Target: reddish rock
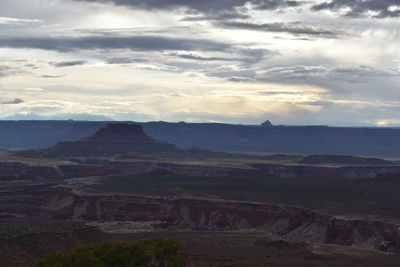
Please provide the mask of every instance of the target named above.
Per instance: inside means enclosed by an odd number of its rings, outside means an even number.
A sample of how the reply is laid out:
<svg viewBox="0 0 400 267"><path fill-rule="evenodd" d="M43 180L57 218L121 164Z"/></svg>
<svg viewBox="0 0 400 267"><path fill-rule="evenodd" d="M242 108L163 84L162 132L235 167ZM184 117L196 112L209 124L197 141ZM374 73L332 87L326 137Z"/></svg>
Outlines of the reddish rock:
<svg viewBox="0 0 400 267"><path fill-rule="evenodd" d="M174 229L213 230L224 230L257 229L266 231L278 237L294 241L301 241L315 243L333 244L349 246L360 246L379 250L385 242L387 251L400 251L400 233L396 225L374 221L352 220L340 219L333 216L317 213L308 209L296 207L288 207L259 203L222 201L202 199L177 199L157 197L150 197L126 195L92 194L67 188L57 188L41 192L36 199L38 203L49 209L54 210L54 218L94 221L164 221L167 228Z"/></svg>

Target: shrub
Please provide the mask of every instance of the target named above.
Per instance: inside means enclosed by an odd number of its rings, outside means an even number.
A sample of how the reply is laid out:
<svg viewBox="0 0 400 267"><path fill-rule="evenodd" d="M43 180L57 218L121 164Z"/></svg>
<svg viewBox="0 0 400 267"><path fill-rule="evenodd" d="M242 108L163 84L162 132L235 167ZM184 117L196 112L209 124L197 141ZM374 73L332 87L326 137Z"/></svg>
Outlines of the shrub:
<svg viewBox="0 0 400 267"><path fill-rule="evenodd" d="M130 243L108 244L99 244L76 249L73 253L69 254L57 251L50 254L42 259L33 266L36 267L122 267L178 267L185 266L184 258L178 254L179 245L175 240L169 239L150 239L148 240L142 240Z"/></svg>

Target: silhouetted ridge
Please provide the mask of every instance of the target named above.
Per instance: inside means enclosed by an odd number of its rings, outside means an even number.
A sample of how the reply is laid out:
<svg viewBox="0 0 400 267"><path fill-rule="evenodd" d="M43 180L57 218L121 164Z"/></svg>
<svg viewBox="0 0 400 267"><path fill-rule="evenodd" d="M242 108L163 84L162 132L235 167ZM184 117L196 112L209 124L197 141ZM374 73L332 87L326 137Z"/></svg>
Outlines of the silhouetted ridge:
<svg viewBox="0 0 400 267"><path fill-rule="evenodd" d="M131 124L109 124L105 127L103 127L99 130L93 135L82 140L92 142L151 142L156 143L158 142L146 134L145 133L140 125L135 124L129 125Z"/></svg>
<svg viewBox="0 0 400 267"><path fill-rule="evenodd" d="M158 141L147 135L143 130L141 125L133 124L108 124L107 126L100 129L93 135L80 141L70 142L61 142L46 151L51 156L109 156L117 154L126 154L138 152L142 153L159 152L174 151L179 150L175 145Z"/></svg>
<svg viewBox="0 0 400 267"><path fill-rule="evenodd" d="M183 148L197 147L204 150L241 153L246 152L257 152L273 154L342 155L355 155L375 157L400 158L400 128L331 127L317 126L290 126L274 125L267 127L257 126L208 123L182 123L148 122L141 124L145 132L153 138L171 143ZM11 150L42 149L53 146L59 141L75 141L92 135L102 127L115 122L83 121L0 121L0 150ZM131 122L123 122L127 124L136 124Z"/></svg>

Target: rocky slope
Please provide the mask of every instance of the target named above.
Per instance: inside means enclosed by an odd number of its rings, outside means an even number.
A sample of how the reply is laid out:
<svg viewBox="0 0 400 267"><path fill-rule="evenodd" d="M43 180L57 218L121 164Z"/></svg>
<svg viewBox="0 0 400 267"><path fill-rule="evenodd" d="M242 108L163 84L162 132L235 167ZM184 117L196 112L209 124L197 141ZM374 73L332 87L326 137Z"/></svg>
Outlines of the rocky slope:
<svg viewBox="0 0 400 267"><path fill-rule="evenodd" d="M99 194L68 188L56 188L41 192L36 199L37 203L54 212L54 218L90 221L124 221L147 222L163 222L163 227L171 229L212 230L223 230L256 229L265 231L278 237L293 241L302 241L314 243L333 244L348 246L358 246L389 251L400 252L400 233L396 225L381 222L343 219L318 213L304 208L279 206L261 203L225 201L220 200L150 197L127 195Z"/></svg>

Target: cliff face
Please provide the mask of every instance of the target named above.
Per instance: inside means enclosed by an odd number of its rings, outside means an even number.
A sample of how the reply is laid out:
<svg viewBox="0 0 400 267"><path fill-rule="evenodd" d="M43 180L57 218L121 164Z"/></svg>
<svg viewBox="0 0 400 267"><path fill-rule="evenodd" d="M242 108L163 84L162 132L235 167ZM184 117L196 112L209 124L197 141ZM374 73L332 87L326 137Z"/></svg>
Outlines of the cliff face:
<svg viewBox="0 0 400 267"><path fill-rule="evenodd" d="M174 151L178 149L174 145L157 141L145 134L141 126L140 125L120 124L108 124L106 127L102 128L93 135L87 138L74 142L61 142L46 151L49 156L111 156L117 154L126 154L132 152L151 152Z"/></svg>
<svg viewBox="0 0 400 267"><path fill-rule="evenodd" d="M331 216L317 213L308 209L293 207L287 207L258 203L221 201L202 199L176 199L156 197L146 197L127 195L93 194L67 188L59 188L46 191L37 196L36 202L53 211L55 218L91 221L125 221L148 222L160 221L164 223L164 227L171 229L217 230L257 229L269 232L277 237L295 241L300 241L351 246L359 246L390 251L400 252L400 234L396 225L380 222L341 219Z"/></svg>

